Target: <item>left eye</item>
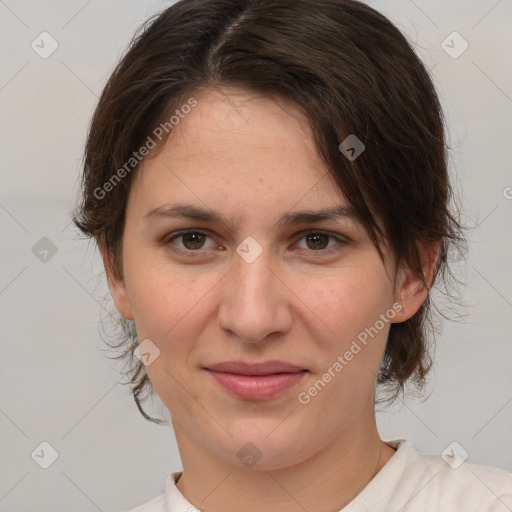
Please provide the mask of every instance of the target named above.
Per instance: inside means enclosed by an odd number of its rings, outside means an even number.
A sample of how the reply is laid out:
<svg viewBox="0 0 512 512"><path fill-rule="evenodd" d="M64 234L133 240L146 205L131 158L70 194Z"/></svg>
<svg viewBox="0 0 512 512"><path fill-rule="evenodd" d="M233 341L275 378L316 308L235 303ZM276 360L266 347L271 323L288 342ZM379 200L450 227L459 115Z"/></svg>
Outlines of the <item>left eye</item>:
<svg viewBox="0 0 512 512"><path fill-rule="evenodd" d="M310 232L300 239L305 240L307 245L306 249L310 249L314 251L330 250L333 246L327 247L330 239L335 240L334 236L326 233L320 232ZM334 242L334 246L337 244Z"/></svg>

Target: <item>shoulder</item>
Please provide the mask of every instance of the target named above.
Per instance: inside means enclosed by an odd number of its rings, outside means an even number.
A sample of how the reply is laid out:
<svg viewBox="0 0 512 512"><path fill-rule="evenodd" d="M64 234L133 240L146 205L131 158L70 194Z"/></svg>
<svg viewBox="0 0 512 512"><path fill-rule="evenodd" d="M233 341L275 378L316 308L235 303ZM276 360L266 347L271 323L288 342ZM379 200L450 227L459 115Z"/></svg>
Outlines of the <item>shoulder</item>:
<svg viewBox="0 0 512 512"><path fill-rule="evenodd" d="M406 464L407 470L404 477L411 484L416 486L418 493L411 499L411 506L416 501L417 505L435 507L451 505L456 506L458 510L498 512L512 510L512 473L495 467L466 462L453 453L438 455L427 454L417 452L412 444L405 442L404 448L407 460ZM405 509L413 511L415 507Z"/></svg>
<svg viewBox="0 0 512 512"><path fill-rule="evenodd" d="M172 486L172 480L177 473L173 473L168 475L166 480L165 487L165 492L154 498L142 504L123 512L168 512L168 508L167 505L169 488Z"/></svg>
<svg viewBox="0 0 512 512"><path fill-rule="evenodd" d="M162 494L141 505L124 512L166 512L165 503L165 495Z"/></svg>
<svg viewBox="0 0 512 512"><path fill-rule="evenodd" d="M169 474L166 479L165 490L162 494L142 504L123 512L168 512L171 510L186 510L188 511L197 510L188 503L178 490L175 484L177 480L182 473L180 471Z"/></svg>

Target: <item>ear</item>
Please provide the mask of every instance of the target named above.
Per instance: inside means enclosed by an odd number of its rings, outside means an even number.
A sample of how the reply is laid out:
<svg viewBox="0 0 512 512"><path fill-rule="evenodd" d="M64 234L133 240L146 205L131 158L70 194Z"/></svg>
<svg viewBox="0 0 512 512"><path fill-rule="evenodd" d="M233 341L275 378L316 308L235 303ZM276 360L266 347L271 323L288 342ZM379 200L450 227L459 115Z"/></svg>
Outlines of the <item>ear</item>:
<svg viewBox="0 0 512 512"><path fill-rule="evenodd" d="M115 272L113 270L113 264L104 244L98 241L98 246L103 262L109 288L116 308L123 317L129 320L134 320L134 316L132 310L128 296L124 280L116 276Z"/></svg>
<svg viewBox="0 0 512 512"><path fill-rule="evenodd" d="M418 247L422 264L422 268L425 279L425 284L422 280L420 276L408 268L400 268L397 275L397 284L395 298L402 307L400 314L395 316L394 323L404 322L413 316L420 308L427 298L434 279L434 274L442 242L438 241L427 246L423 244Z"/></svg>

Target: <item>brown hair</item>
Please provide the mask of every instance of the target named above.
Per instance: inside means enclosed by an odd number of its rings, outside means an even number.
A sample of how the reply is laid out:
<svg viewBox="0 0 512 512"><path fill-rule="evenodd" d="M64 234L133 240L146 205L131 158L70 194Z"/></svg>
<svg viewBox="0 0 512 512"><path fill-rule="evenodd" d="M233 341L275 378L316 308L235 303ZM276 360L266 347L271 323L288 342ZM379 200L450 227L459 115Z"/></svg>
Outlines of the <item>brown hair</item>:
<svg viewBox="0 0 512 512"><path fill-rule="evenodd" d="M122 277L121 247L126 206L131 183L138 166L128 169L126 165L159 123L200 89L231 87L270 95L277 94L290 98L304 113L312 126L316 147L338 189L356 210L382 258L381 243L386 239L396 257L397 265L404 265L423 277L419 246L441 245L434 276L447 278L449 244L462 241L460 226L450 210L451 189L448 179L442 111L429 74L404 36L388 19L362 2L350 0L181 0L147 21L108 80L91 121L85 152L81 203L74 215L75 226L106 249L116 276ZM431 306L429 297L412 319L392 325L377 382L389 391L393 401L408 381L421 388L432 363L427 335ZM128 372L134 398L142 415L154 422L142 409L140 401L144 391L154 393L143 364L132 356L138 342L134 324L121 318L124 336L116 340L131 364ZM344 156L338 146L352 133L366 145L365 151L354 161ZM105 184L123 167L129 170L106 191ZM375 221L382 218L384 230Z"/></svg>

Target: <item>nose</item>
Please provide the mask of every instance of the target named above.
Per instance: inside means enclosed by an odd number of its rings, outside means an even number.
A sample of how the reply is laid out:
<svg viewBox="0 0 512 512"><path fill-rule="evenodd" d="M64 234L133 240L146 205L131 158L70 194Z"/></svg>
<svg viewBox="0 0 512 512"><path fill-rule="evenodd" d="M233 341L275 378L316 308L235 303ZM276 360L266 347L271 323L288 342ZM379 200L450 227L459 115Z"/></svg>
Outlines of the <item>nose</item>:
<svg viewBox="0 0 512 512"><path fill-rule="evenodd" d="M237 254L234 257L233 267L226 277L228 278L225 283L218 315L219 326L223 329L229 331L240 341L251 344L258 344L275 335L287 333L292 325L292 316L290 300L293 295L284 279L279 274L272 262L272 257L269 252L264 250L256 260L249 263Z"/></svg>

